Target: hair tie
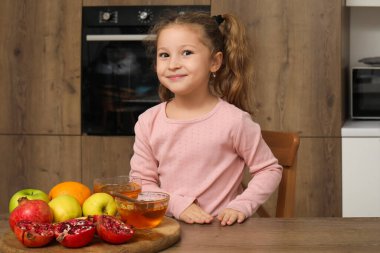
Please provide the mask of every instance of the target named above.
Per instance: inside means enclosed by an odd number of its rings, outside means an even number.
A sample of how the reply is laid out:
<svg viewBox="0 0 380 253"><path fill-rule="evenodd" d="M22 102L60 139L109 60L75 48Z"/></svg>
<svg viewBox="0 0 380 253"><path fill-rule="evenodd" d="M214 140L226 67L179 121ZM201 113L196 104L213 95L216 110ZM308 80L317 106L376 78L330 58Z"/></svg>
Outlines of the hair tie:
<svg viewBox="0 0 380 253"><path fill-rule="evenodd" d="M223 24L224 19L225 20L222 16L223 15L215 15L217 16L213 16L213 17L218 25L219 26L222 22Z"/></svg>

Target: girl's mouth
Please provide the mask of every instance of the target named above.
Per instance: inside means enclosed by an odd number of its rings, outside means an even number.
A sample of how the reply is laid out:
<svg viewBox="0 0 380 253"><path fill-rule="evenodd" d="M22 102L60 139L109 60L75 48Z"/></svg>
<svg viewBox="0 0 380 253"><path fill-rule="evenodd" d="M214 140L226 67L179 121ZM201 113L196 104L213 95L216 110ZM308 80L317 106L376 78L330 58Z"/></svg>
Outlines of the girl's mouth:
<svg viewBox="0 0 380 253"><path fill-rule="evenodd" d="M172 81L176 81L185 77L187 75L183 74L177 74L175 75L171 75L166 77Z"/></svg>

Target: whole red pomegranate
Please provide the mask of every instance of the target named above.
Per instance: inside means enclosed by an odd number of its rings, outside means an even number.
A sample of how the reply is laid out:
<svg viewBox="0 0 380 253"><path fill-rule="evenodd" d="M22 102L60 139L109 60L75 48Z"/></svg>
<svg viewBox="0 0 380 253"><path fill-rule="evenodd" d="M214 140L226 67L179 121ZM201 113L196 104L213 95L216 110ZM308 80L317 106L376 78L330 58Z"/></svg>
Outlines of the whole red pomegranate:
<svg viewBox="0 0 380 253"><path fill-rule="evenodd" d="M53 213L49 206L45 201L41 200L29 200L25 197L19 198L19 205L14 209L10 215L9 220L9 224L13 232L15 226L18 221L24 220L42 223L51 223L53 220Z"/></svg>
<svg viewBox="0 0 380 253"><path fill-rule="evenodd" d="M94 236L96 231L94 223L92 221L85 219L71 219L66 221L56 224L54 229L56 240L61 244L66 247L71 248L77 248L85 246L90 243Z"/></svg>
<svg viewBox="0 0 380 253"><path fill-rule="evenodd" d="M96 220L96 227L98 236L103 240L109 243L114 244L121 244L126 242L131 239L134 234L134 230L129 226L120 220L112 216L108 215L98 215L93 218Z"/></svg>
<svg viewBox="0 0 380 253"><path fill-rule="evenodd" d="M51 242L54 238L54 226L50 223L41 223L24 220L17 222L14 228L14 232L17 238L24 246L29 247L41 247L46 245Z"/></svg>

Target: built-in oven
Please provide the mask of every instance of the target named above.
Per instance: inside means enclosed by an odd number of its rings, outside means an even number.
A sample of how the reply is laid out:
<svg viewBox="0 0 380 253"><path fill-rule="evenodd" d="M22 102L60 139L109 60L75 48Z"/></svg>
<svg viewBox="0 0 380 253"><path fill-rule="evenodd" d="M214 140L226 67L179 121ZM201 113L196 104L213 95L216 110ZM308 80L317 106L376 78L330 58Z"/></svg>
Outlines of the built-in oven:
<svg viewBox="0 0 380 253"><path fill-rule="evenodd" d="M158 88L158 81L152 63L146 53L144 39L156 39L148 34L149 27L154 24L160 16L170 11L182 12L193 11L203 11L210 12L210 6L109 6L107 7L83 7L82 44L82 133L92 135L134 135L134 127L139 115L147 109L159 103Z"/></svg>

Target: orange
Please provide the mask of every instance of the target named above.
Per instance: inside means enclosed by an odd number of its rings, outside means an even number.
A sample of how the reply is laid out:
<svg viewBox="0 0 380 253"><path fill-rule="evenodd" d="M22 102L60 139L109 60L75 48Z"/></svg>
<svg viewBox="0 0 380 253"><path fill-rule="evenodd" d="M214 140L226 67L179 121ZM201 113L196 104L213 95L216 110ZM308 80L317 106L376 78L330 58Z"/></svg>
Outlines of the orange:
<svg viewBox="0 0 380 253"><path fill-rule="evenodd" d="M50 190L49 194L49 198L52 199L58 196L63 195L70 195L76 198L79 202L82 207L83 202L91 195L91 190L85 185L81 183L72 181L65 181L67 182L63 182L56 185Z"/></svg>

